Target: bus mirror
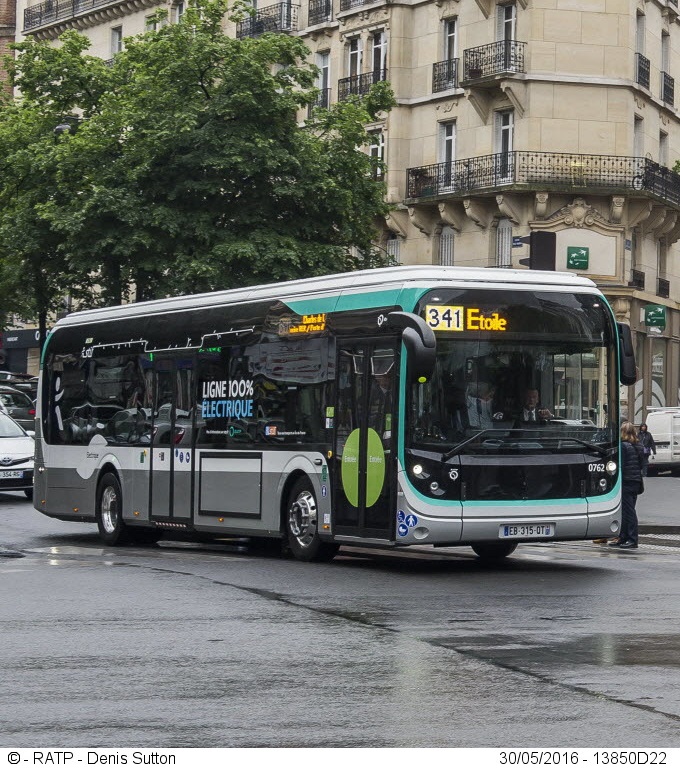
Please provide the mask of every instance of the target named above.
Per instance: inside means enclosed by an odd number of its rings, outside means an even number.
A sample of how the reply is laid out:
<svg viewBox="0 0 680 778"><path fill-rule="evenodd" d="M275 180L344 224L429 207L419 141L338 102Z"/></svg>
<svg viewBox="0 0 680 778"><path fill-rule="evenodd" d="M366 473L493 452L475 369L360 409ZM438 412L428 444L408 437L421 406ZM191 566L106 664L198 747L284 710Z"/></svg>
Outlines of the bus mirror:
<svg viewBox="0 0 680 778"><path fill-rule="evenodd" d="M637 377L637 372L631 332L629 325L620 323L617 323L619 338L619 354L620 358L619 379L621 384L628 386L635 384Z"/></svg>
<svg viewBox="0 0 680 778"><path fill-rule="evenodd" d="M436 360L436 339L433 331L423 319L415 314L401 311L395 311L387 314L387 324L401 331L403 340L408 356L408 375L411 380L422 382L428 380L432 376Z"/></svg>

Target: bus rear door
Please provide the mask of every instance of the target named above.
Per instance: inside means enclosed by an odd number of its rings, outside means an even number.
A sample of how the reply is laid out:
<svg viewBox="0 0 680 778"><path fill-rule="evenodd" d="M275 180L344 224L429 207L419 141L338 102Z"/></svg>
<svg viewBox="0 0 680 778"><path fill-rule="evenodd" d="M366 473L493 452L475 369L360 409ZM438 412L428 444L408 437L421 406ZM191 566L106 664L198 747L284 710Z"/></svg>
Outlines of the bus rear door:
<svg viewBox="0 0 680 778"><path fill-rule="evenodd" d="M333 529L335 536L382 540L394 540L396 500L396 467L398 370L399 343L396 339L361 341L340 341L338 345L338 375L333 466Z"/></svg>

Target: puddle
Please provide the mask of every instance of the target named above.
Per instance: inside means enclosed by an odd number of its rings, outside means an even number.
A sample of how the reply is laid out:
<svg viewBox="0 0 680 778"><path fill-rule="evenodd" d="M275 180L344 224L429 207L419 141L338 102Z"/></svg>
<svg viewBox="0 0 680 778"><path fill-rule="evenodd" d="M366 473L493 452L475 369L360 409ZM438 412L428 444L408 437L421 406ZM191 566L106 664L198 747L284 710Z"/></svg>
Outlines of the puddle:
<svg viewBox="0 0 680 778"><path fill-rule="evenodd" d="M503 642L498 635L493 640L494 646L489 645L492 639L488 636L480 641L466 641L464 646L459 640L455 647L463 652L486 658L492 658L504 664L523 666L591 665L605 667L647 666L652 667L680 668L680 635L663 635L596 634L576 637L571 641L559 642L549 645L535 645L505 636Z"/></svg>

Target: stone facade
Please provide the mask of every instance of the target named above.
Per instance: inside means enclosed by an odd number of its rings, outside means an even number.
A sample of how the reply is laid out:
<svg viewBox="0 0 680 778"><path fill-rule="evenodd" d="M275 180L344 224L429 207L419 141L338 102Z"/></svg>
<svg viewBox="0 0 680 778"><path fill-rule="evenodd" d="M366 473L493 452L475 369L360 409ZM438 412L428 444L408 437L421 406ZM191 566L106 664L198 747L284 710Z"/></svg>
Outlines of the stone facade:
<svg viewBox="0 0 680 778"><path fill-rule="evenodd" d="M237 27L227 23L227 31L240 37L278 29L304 38L321 73L320 103L363 91L375 80L390 80L399 105L373 128L375 141L369 152L385 158L387 195L395 210L380 227L384 248L400 263L522 267L529 263L529 252L559 270L568 269L591 276L604 289L618 318L629 323L635 335L640 378L636 386L621 391L625 414L640 423L648 405L680 405L680 177L671 171L680 154L680 124L674 91L674 74L680 73L680 25L677 0L519 0L507 4L488 0L302 0L301 5L259 3L255 17ZM106 59L114 55L120 37L142 33L148 16L163 0L81 0L77 3L51 0L28 6L21 0L17 6L19 33L51 38L73 26L92 39L93 52ZM666 307L666 329L649 328L643 319L646 306ZM183 9L182 3L169 6L171 21ZM553 234L543 244L530 236Z"/></svg>

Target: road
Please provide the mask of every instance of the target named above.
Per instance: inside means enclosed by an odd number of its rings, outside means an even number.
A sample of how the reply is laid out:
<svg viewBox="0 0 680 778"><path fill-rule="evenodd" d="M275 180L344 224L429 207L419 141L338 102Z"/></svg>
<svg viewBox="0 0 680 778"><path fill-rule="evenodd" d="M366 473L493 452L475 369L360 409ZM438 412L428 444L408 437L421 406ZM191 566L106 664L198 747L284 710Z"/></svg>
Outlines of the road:
<svg viewBox="0 0 680 778"><path fill-rule="evenodd" d="M374 747L556 747L680 747L680 535L675 540L671 512L678 504L680 478L652 478L640 503L641 519L655 525L635 552L622 552L585 542L523 546L500 567L484 567L467 548L437 553L364 552L346 549L329 565L310 565L279 558L251 555L242 544L167 542L148 547L103 548L90 525L68 524L41 516L20 496L0 494L0 546L23 555L0 557L0 696L0 747L58 746L105 748L329 746Z"/></svg>

